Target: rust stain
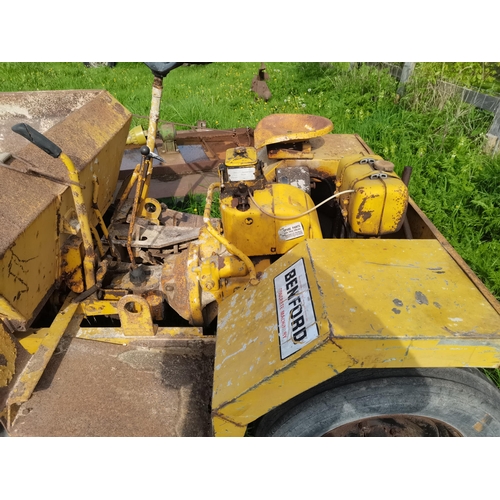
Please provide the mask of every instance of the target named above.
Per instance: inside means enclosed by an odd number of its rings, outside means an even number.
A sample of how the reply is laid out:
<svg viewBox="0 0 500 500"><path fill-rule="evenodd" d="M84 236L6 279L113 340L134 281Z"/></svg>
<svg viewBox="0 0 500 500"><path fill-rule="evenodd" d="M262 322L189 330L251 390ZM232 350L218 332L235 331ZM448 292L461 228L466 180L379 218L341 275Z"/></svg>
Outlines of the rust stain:
<svg viewBox="0 0 500 500"><path fill-rule="evenodd" d="M14 251L14 248L17 242L10 248L11 256L7 267L8 275L14 277L14 282L18 281L24 286L25 290L20 290L14 300L18 300L22 294L29 291L29 287L27 283L21 278L19 274L26 276L27 272L22 265L36 259L36 257L31 258L27 259L22 259L17 256ZM20 269L21 273L17 271L17 275L13 270L14 265Z"/></svg>
<svg viewBox="0 0 500 500"><path fill-rule="evenodd" d="M365 205L368 200L378 197L378 195L370 195L372 196L365 197L359 206L357 216L356 214L356 219L361 220L365 222L370 218L371 218L374 211L375 210L364 210Z"/></svg>
<svg viewBox="0 0 500 500"><path fill-rule="evenodd" d="M188 252L182 252L172 261L164 265L161 280L161 286L169 304L180 316L189 321L191 318L191 313L189 299L189 293L190 285L186 273L188 266Z"/></svg>
<svg viewBox="0 0 500 500"><path fill-rule="evenodd" d="M313 115L291 114L274 114L266 117L260 121L254 131L254 136L255 148L259 149L267 145L286 141L299 140L304 140L323 135L333 130L333 124L329 119L322 117Z"/></svg>

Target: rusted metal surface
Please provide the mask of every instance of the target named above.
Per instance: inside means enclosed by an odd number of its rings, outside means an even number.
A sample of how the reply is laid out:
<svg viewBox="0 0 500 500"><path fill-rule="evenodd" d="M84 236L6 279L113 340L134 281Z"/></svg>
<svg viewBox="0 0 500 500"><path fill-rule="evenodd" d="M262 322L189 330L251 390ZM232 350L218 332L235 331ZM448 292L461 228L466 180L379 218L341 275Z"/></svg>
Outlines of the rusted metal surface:
<svg viewBox="0 0 500 500"><path fill-rule="evenodd" d="M80 294L85 290L83 278L81 253L80 255L81 238L76 235L71 235L61 249L61 274L63 282L74 292Z"/></svg>
<svg viewBox="0 0 500 500"><path fill-rule="evenodd" d="M78 339L64 338L57 353L53 357L30 400L21 406L16 420L10 431L11 436L168 436L211 436L211 429L209 409L213 364L213 349L201 349L197 342L178 345L173 341L168 345L161 346L145 340L143 344L132 346L117 345Z"/></svg>
<svg viewBox="0 0 500 500"><path fill-rule="evenodd" d="M157 322L164 319L164 306L163 297L160 291L153 290L146 293L143 298L147 301L151 312L152 319Z"/></svg>
<svg viewBox="0 0 500 500"><path fill-rule="evenodd" d="M121 328L107 327L80 327L76 333L76 338L138 347L161 347L183 347L191 349L195 352L208 356L213 356L215 351L215 336L211 335L204 335L202 327L183 327L158 327L154 336L129 335L125 335Z"/></svg>
<svg viewBox="0 0 500 500"><path fill-rule="evenodd" d="M183 318L190 322L194 320L192 310L193 306L200 309L200 296L201 292L197 281L193 282L191 269L199 264L199 260L197 254L197 250L194 245L190 245L187 251L176 255L175 258L168 260L163 267L161 282L161 288L168 300L169 305Z"/></svg>
<svg viewBox="0 0 500 500"><path fill-rule="evenodd" d="M164 162L154 166L151 178L167 182L177 180L189 175L209 173L216 170L221 161L225 159L226 149L244 146L253 146L253 129L247 128L237 128L230 130L215 130L211 129L187 131L183 130L176 131L175 139L178 146L202 145L207 159L202 159L195 161L186 161L180 153L169 153L163 155ZM130 147L125 150L124 159L120 173L119 179L123 180L127 178L140 160L138 147ZM158 139L155 145L159 151L162 147L162 142ZM197 186L199 182L193 181L193 189Z"/></svg>
<svg viewBox="0 0 500 500"><path fill-rule="evenodd" d="M202 215L198 215L181 212L167 208L162 211L161 218L161 222L164 226L197 228L201 228L204 224Z"/></svg>
<svg viewBox="0 0 500 500"><path fill-rule="evenodd" d="M14 159L9 165L13 169L0 167L0 225L2 229L0 236L0 294L26 318L24 329L28 326L60 278L61 267L57 257L67 236L61 234L60 220L75 205L67 185L70 181L68 173L60 161L52 158L35 146L22 139L25 145L22 149L17 148L15 155L25 160ZM115 187L125 140L131 116L111 95L104 91L75 91L76 100L81 97L81 107L73 111L71 106L65 106L69 92L37 93L24 93L14 98L18 99L37 99L42 113L51 116L51 109L56 110L59 103L67 116L57 115L57 122L44 134L61 148L72 159L83 185L92 185L92 174L98 175L101 184L98 199L99 208L104 211L109 207ZM13 170L26 168L25 161L34 169L61 180L66 184L58 183ZM25 121L36 126L36 121L23 120L28 113L24 112L4 114L0 118L0 123ZM92 189L86 189L83 193L85 205L90 208L92 202ZM17 134L9 130L4 133L4 144L8 144ZM97 218L92 213L91 224L97 224Z"/></svg>
<svg viewBox="0 0 500 500"><path fill-rule="evenodd" d="M28 400L43 374L61 338L75 318L75 314L79 305L73 302L74 294L70 294L52 324L47 334L41 342L38 349L29 359L21 372L11 387L6 401L7 409L7 427L9 428L12 422L11 409ZM81 321L81 318L76 317L77 324Z"/></svg>
<svg viewBox="0 0 500 500"><path fill-rule="evenodd" d="M176 136L176 143L179 145L202 144L206 147L205 151L209 159L214 160L224 160L226 149L243 146L246 147L253 146L254 136L254 131L249 128L243 128L242 127L229 130L215 130L211 129L194 131L177 131Z"/></svg>
<svg viewBox="0 0 500 500"><path fill-rule="evenodd" d="M314 155L311 145L307 140L303 142L293 143L286 143L281 147L273 147L268 149L268 157L271 159L313 159Z"/></svg>
<svg viewBox="0 0 500 500"><path fill-rule="evenodd" d="M211 308L206 315L207 305L218 306L212 293L220 287L227 298L233 292L227 279L235 275L241 276L245 274L245 267L241 264L241 274L235 273L239 260L231 256L224 257L218 250L224 246L243 260L248 252L248 248L240 247L245 253L239 254L234 251L234 239L228 236L231 223L225 224L225 238L219 234L219 230L209 218L210 206L214 185L208 190L208 198L204 221L208 229L202 231L199 244L190 244L187 250L175 256L167 256L169 252L179 252L179 246L186 248L189 239L198 237L201 222L199 217L191 229L191 222L166 209L160 216L166 226L141 227L138 220L135 229L133 217L130 227L124 226L123 234L117 231L118 225L114 227L114 236L118 235L130 248L132 264L135 256L144 260L140 266L149 270L141 282L134 282L125 263L113 274L113 278L105 282L106 289L99 296L99 300L86 299L78 305L78 314L83 313L88 315L90 328L79 328L76 334L78 338L74 340L64 339L59 349L61 357L50 361L47 371L49 373L54 362L55 368L52 372L53 379L46 382L42 381L30 402L24 404L17 423L18 435L25 435L27 428L30 435L185 435L185 418L190 412L180 411L182 424L175 423L174 429L165 434L166 420L177 418L175 412L165 413L163 405L165 400L172 402L177 409L184 404L177 399L177 394L182 399L186 386L192 388L191 383L199 383L200 392L210 383L212 374L201 369L202 375L206 374L208 378L198 377L200 370L199 364L207 361L198 351L195 363L191 362L189 347L190 336L196 337L199 349L204 342L200 336L184 329L161 329L155 322L162 321L164 314L163 293L168 299L169 305L185 319L196 325L209 324L217 312L217 308ZM214 418L227 419L228 426L235 425L244 430L246 424L259 414L241 406L231 413L232 409L242 402L238 400L240 393L231 394L235 385L239 384L245 397L254 390L255 405L268 405L268 408L281 402L295 391L304 389L310 381L295 372L283 370L282 378L273 381L266 373L261 391L260 379L255 383L248 382L258 369L264 370L262 360L267 354L265 346L275 341L272 325L276 323L276 314L271 310L272 322L262 320L262 314L268 314L276 298L262 287L248 299L230 305L237 312L231 319L221 318L228 324L232 322L238 342L242 333L248 336L245 345L232 346L227 339L226 351L234 346L234 353L223 352L223 361L230 370L229 374L235 378L225 378L222 385L230 394L214 411ZM368 359L368 363L388 363L383 366L396 366L398 361L385 355L385 350L391 350L405 361L411 346L417 353L426 349L433 362L442 363L443 354L449 346L458 352L456 336L463 333L449 330L442 345L436 347L436 338L426 339L416 338L415 345L403 335L401 343L398 336L395 341L388 332L384 332L385 338L368 331L367 338L351 338L346 334L337 338L330 336L325 342L324 351L317 353L319 361L306 362L306 373L314 372L318 382L331 375L334 370L340 371L346 367L356 365L362 360ZM260 139L267 144L273 144L275 140L311 140L302 156L312 156L301 160L305 166L310 168L314 177L322 178L335 176L338 163L346 153L347 148L352 148L354 154L370 150L357 136L341 136L336 142L328 140L333 136L323 136L333 127L330 121L320 117L306 117L296 119L293 128L283 121L277 135L273 135L275 131L264 131ZM217 131L199 131L180 134L175 138L187 144L201 143L209 159L205 164L215 168L223 159L225 150L231 147L251 146L252 134L245 128L241 137L234 131L221 132ZM151 172L152 161L149 161L136 192L136 202L132 213L141 215L139 200L147 201L148 188L144 191L145 184L143 180L145 175L154 177L156 172L170 172L171 178L175 181L194 171L204 172L205 165L200 162L178 165L157 167ZM496 341L492 336L477 340L472 334L470 328L464 334L466 342L461 346L462 352L457 354L450 362L462 361L465 350L470 351L470 362L476 362L484 354L484 359L493 360L491 350ZM334 286L326 278L331 277L342 256L341 252L329 249L317 249L318 255L322 252L332 254L332 261L326 262L319 260L318 270L326 274L319 288L325 290L327 285ZM412 296L404 297L405 303L415 302L416 311L409 311L415 315L433 307L437 308L436 314L441 314L442 305L436 306L437 301L428 300L426 295L419 291ZM322 334L327 335L327 331L331 324L326 318L335 318L340 327L336 324L330 330L342 334L343 308L338 308L333 315L323 314L318 319ZM395 300L388 301L394 316L383 325L393 325L394 330L399 331L405 312L393 306L402 306L403 302L398 294L397 304ZM163 375L164 370L175 370L181 374L186 367L190 369L189 378L178 384L178 391L170 392L171 386L177 384L169 379L165 382ZM97 315L119 316L121 328L91 327ZM10 259L16 273L16 277L23 276L24 269L30 261L31 255L15 254ZM58 420L64 417L64 428L55 430L45 418L50 412L57 413ZM74 386L81 388L77 380L91 383L83 391L82 401L75 401ZM288 395L269 401L269 386L274 384L277 391L288 391ZM70 361L70 350L64 355L69 344L75 346L74 363L66 366L69 371L64 371L62 367L65 360ZM359 284L355 272L351 272L349 279L343 281L351 287ZM393 262L363 262L364 266L373 265L390 267L392 272ZM169 339L178 342L187 342L180 358L175 356L179 355L181 345L169 346ZM247 359L235 362L243 351L243 358L249 357L252 364L245 373L241 374L246 366ZM380 342L374 350L373 359L370 350L366 345L367 341ZM45 345L41 339L38 353L45 363ZM410 276L409 280L417 281L422 278L404 270L399 275ZM267 265L259 269L259 278L268 277ZM112 346L101 350L94 345L103 343L91 341L109 342ZM98 204L98 190L94 189L91 201L93 206ZM246 332L248 321L247 316L254 317L252 331ZM102 221L99 210L93 210L95 224ZM387 312L378 309L377 305L365 308L382 315ZM317 304L325 302L322 290L315 299ZM288 204L275 195L272 201L285 206ZM201 403L206 413L210 402L209 398ZM190 238L185 240L185 235L178 239L181 232L186 233L192 231ZM292 158L288 164L284 162L283 167L289 168L297 160ZM249 281L241 279L239 283L242 290ZM88 175L84 184L89 187L93 181ZM427 272L431 268L423 271L428 278L439 279ZM256 334L263 335L262 340L257 347ZM341 300L334 301L338 304L351 300L341 296ZM370 424L372 429L378 429L382 424ZM427 226L420 234L429 234L430 230ZM255 314L248 314L253 306L257 308ZM352 325L354 320L348 318L345 324ZM74 421L79 421L78 430L73 427ZM66 417L66 406L73 408ZM159 265L159 259L167 261L164 266ZM271 357L269 363L270 368L276 362ZM262 324L257 334L255 324ZM246 290L259 287L254 278L255 287L248 287ZM373 252L364 252L364 260L368 254L372 256ZM96 401L95 393L100 393L100 400ZM166 252L161 251L166 247L174 247ZM128 421L134 420L134 425L130 428ZM212 269L212 264L218 265L218 269ZM333 355L335 363L327 365L332 359ZM293 157L301 156L294 153L289 153ZM267 125L277 125L271 120ZM400 251L394 251L393 255L399 255ZM256 272L254 268L252 276L256 278ZM178 349L172 355L172 347ZM130 195L125 187L126 198ZM249 414L241 417L243 411ZM357 253L352 251L349 258ZM376 317L372 322L377 326ZM90 421L89 417L100 421ZM336 151L335 155L330 154L332 150ZM86 363L92 367L81 366ZM110 299L108 305L104 299ZM37 413L40 409L44 414ZM154 138L155 134L148 134ZM67 182L67 178L60 181ZM143 247L150 247L147 251ZM309 274L314 272L308 269ZM167 386L167 395L164 390ZM139 174L137 169L135 177ZM213 246L209 240L213 240ZM55 432L60 434L49 434Z"/></svg>
<svg viewBox="0 0 500 500"><path fill-rule="evenodd" d="M138 231L132 237L130 241L126 240L129 229L128 224L120 224L113 227L112 232L113 240L116 245L130 245L131 248L162 248L187 242L197 239L199 234L199 228L170 226L153 226L149 225L141 228L137 227Z"/></svg>
<svg viewBox="0 0 500 500"><path fill-rule="evenodd" d="M333 130L333 124L329 119L314 115L292 114L274 114L266 117L260 121L255 129L254 134L255 148L259 149L267 145L282 142L306 140L326 134Z"/></svg>
<svg viewBox="0 0 500 500"><path fill-rule="evenodd" d="M149 303L143 297L135 295L128 295L121 298L117 304L117 309L119 313L120 321L124 335L143 336L154 336L156 327L153 323Z"/></svg>
<svg viewBox="0 0 500 500"><path fill-rule="evenodd" d="M138 282L131 277L131 273L127 271L123 272L123 270L129 264L125 263L122 263L112 279L109 286L118 290L128 290L137 295L142 295L147 293L152 290L159 290L162 271L162 265L150 265L146 266L142 264L139 266L144 272L143 281Z"/></svg>
<svg viewBox="0 0 500 500"><path fill-rule="evenodd" d="M0 151L16 153L25 147L26 143L25 139L11 132L11 127L20 122L27 123L40 132L44 133L62 120L72 112L80 108L92 100L101 90L69 90L63 91L15 92L6 92L0 93Z"/></svg>

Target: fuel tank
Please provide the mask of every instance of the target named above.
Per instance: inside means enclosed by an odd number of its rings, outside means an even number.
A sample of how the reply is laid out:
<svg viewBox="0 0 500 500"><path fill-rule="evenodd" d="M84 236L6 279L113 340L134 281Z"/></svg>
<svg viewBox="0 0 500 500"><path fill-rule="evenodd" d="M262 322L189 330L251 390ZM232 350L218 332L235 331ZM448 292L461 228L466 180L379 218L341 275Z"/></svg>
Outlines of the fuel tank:
<svg viewBox="0 0 500 500"><path fill-rule="evenodd" d="M394 171L394 165L377 155L355 155L346 157L339 162L336 184L339 191L354 190L354 192L343 195L340 199L343 215L354 232L361 235L372 236L386 235L398 231L402 226L408 203L408 190L406 186Z"/></svg>

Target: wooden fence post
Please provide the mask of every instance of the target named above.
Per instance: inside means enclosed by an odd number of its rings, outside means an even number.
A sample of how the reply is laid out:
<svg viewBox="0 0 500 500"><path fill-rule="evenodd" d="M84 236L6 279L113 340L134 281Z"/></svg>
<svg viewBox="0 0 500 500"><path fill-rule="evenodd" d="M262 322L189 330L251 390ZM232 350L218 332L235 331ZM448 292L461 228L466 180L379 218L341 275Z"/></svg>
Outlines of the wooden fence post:
<svg viewBox="0 0 500 500"><path fill-rule="evenodd" d="M404 94L406 82L408 81L412 74L414 70L416 62L405 62L402 71L400 79L400 82L397 90L397 94L401 97Z"/></svg>

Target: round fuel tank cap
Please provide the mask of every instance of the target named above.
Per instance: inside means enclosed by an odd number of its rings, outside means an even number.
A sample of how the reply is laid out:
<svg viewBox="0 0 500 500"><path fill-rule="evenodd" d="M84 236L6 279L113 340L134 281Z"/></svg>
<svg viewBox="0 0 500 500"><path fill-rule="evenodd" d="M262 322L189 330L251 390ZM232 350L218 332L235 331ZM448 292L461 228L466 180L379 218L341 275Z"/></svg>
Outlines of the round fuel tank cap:
<svg viewBox="0 0 500 500"><path fill-rule="evenodd" d="M386 172L393 172L395 168L394 164L392 162L385 160L377 160L373 162L373 167L377 170L383 171Z"/></svg>

